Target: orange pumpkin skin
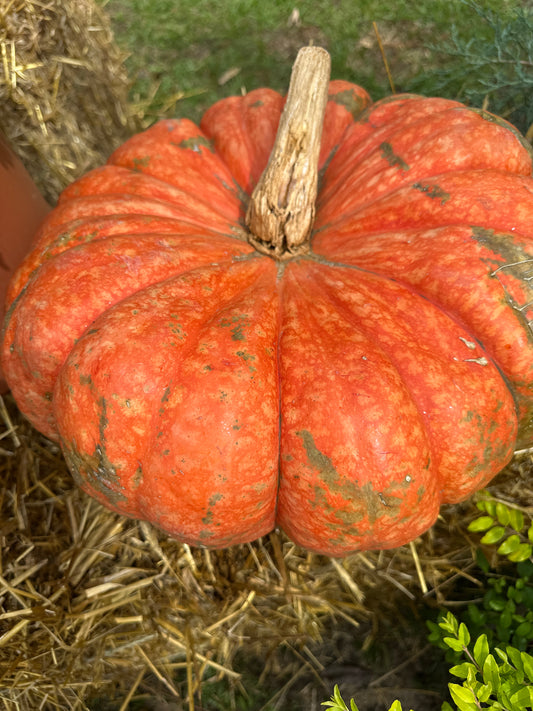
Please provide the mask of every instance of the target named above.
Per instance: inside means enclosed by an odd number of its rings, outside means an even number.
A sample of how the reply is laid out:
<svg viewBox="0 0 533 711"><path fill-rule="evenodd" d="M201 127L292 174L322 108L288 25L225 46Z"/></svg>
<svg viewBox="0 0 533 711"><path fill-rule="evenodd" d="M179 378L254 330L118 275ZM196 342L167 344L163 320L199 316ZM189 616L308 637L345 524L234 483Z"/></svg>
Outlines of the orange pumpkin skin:
<svg viewBox="0 0 533 711"><path fill-rule="evenodd" d="M249 245L244 220L248 196L267 163L283 105L281 96L267 89L221 101L208 109L199 128L187 120L165 120L126 142L107 162L69 187L43 225L34 248L11 281L3 342L3 367L18 405L39 431L60 442L72 473L83 489L116 512L149 521L188 544L221 547L255 539L279 525L297 544L335 557L359 550L396 547L414 538L434 523L441 503L461 501L485 484L508 463L516 446L532 442L533 360L530 266L533 255L533 188L531 155L524 140L507 123L449 100L400 95L372 104L363 88L331 81L320 160L321 178L310 253L278 263Z"/></svg>

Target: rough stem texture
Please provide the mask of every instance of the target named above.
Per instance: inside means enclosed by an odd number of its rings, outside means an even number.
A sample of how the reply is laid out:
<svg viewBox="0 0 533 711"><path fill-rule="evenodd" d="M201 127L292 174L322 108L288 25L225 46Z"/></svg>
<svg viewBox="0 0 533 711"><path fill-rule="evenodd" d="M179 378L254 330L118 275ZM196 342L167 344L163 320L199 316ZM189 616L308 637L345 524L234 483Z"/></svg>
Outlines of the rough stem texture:
<svg viewBox="0 0 533 711"><path fill-rule="evenodd" d="M318 162L324 116L328 95L330 68L330 57L326 50L316 47L305 47L300 50L293 68L287 99L280 121L275 143L268 164L252 194L247 215L247 224L250 231L250 242L257 250L279 259L284 259L306 252L308 248L308 239L314 222L318 180Z"/></svg>

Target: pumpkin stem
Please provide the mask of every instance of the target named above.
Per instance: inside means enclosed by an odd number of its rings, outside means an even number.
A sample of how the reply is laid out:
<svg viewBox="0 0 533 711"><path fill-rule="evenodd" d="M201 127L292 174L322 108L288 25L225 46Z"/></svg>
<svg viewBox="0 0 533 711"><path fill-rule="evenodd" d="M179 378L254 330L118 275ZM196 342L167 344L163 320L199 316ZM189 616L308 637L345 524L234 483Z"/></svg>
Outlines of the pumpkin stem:
<svg viewBox="0 0 533 711"><path fill-rule="evenodd" d="M330 68L330 57L325 49L317 47L304 47L299 51L293 68L285 106L281 117L275 142L267 165L252 194L246 217L246 222L250 232L249 241L258 251L278 259L285 259L307 252L309 248L309 239L315 216L315 206L318 184L318 165L324 116L328 95Z"/></svg>

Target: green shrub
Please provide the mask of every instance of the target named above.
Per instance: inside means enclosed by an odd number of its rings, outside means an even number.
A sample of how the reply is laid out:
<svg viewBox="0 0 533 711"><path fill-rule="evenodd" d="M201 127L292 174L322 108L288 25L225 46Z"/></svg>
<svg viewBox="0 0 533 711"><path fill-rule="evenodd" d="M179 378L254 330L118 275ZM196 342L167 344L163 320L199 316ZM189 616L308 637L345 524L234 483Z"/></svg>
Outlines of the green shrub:
<svg viewBox="0 0 533 711"><path fill-rule="evenodd" d="M358 707L353 699L351 699L349 708L345 703L340 693L337 684L334 688L334 693L330 700L322 703L322 705L330 708L330 711L359 711ZM402 704L397 700L395 700L389 710L390 711L402 711Z"/></svg>
<svg viewBox="0 0 533 711"><path fill-rule="evenodd" d="M533 16L530 2L512 10L504 17L486 6L469 0L460 0L472 13L471 22L475 29L466 40L462 26L453 24L445 42L428 47L434 58L441 56L440 65L413 79L408 88L413 91L452 97L473 106L482 107L511 121L523 132L530 136L533 131Z"/></svg>
<svg viewBox="0 0 533 711"><path fill-rule="evenodd" d="M427 621L430 643L443 650L452 680L447 684L454 707L447 700L442 703L441 711L479 711L486 708L495 711L525 711L533 708L533 656L528 652L533 646L533 523L530 517L518 507L496 499L486 492L481 492L481 497L476 505L481 513L468 527L471 532L480 534L480 545L495 547L498 554L506 559L505 574L492 571L482 549L478 550L477 558L481 571L485 573L485 591L481 602L467 605L462 620L449 612L441 612L437 622ZM354 699L347 706L337 685L330 700L322 704L335 711L359 711ZM396 699L388 711L402 711L401 702Z"/></svg>
<svg viewBox="0 0 533 711"><path fill-rule="evenodd" d="M447 612L433 628L429 636L430 640L438 646L443 645L456 655L456 662L449 670L451 676L459 678L460 682L451 681L448 686L455 708L446 701L442 704L441 711L478 711L482 709L491 709L495 711L525 711L533 707L533 656L510 645L491 647L486 633L480 634L474 641L466 624L458 620L451 612ZM360 711L352 698L349 708L342 698L338 686L335 686L332 700L322 703L333 711ZM402 711L401 701L395 700L388 711Z"/></svg>

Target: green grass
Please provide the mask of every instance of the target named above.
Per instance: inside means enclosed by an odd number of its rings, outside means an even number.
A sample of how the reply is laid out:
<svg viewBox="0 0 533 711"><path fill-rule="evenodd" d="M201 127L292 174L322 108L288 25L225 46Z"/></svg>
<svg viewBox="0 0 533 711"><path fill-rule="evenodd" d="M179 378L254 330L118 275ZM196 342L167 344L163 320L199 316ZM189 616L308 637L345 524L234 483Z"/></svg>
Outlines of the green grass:
<svg viewBox="0 0 533 711"><path fill-rule="evenodd" d="M376 22L385 47L396 89L407 90L427 70L435 69L447 61L440 52L427 47L449 39L454 22L464 42L473 32L482 42L484 34L491 41L490 32L469 4L458 0L398 0L388 3L377 0L302 0L296 4L293 0L224 0L108 0L106 7L113 21L117 43L130 54L126 64L134 83L132 94L145 108L147 122L162 116L182 115L197 121L205 109L219 98L266 85L284 93L288 84L291 66L299 47L311 43L326 47L332 56L332 76L360 83L377 99L391 91L373 28ZM482 5L504 20L523 4L519 0L485 0ZM295 5L299 12L299 22L290 24L289 19ZM220 78L231 69L235 76L222 83Z"/></svg>

